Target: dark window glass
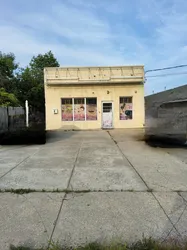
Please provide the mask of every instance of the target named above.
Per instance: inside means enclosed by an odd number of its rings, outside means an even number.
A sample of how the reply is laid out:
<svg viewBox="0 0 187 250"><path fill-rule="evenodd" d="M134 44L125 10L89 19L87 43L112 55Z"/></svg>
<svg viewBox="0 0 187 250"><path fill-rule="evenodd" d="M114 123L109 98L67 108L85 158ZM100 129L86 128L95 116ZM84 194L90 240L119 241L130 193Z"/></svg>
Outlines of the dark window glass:
<svg viewBox="0 0 187 250"><path fill-rule="evenodd" d="M112 103L103 103L103 113L105 113L112 112Z"/></svg>
<svg viewBox="0 0 187 250"><path fill-rule="evenodd" d="M97 120L97 98L86 98L86 120Z"/></svg>

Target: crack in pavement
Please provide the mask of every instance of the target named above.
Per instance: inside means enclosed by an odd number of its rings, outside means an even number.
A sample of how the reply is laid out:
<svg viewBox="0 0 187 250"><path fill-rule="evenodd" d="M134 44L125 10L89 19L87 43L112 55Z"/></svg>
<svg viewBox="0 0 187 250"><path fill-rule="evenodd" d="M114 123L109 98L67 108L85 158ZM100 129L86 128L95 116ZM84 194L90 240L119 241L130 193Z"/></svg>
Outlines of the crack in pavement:
<svg viewBox="0 0 187 250"><path fill-rule="evenodd" d="M123 158L127 160L130 165L136 173L140 178L144 184L147 188L149 191L150 189L148 185L140 174L134 166L130 161L128 158L123 152L116 141L115 141L109 131L107 131L110 137L117 147L121 154Z"/></svg>
<svg viewBox="0 0 187 250"><path fill-rule="evenodd" d="M187 203L185 199L178 193L177 193L183 200L185 202L185 206L177 221L175 224L176 226L177 224L180 220L184 213L187 208Z"/></svg>
<svg viewBox="0 0 187 250"><path fill-rule="evenodd" d="M161 171L160 173L159 166L156 170L168 183L169 181L166 177Z"/></svg>
<svg viewBox="0 0 187 250"><path fill-rule="evenodd" d="M178 192L177 193L183 200L184 203L185 201L185 206L178 219L175 224L175 226L178 224L182 217L184 213L187 208L187 202L185 198Z"/></svg>
<svg viewBox="0 0 187 250"><path fill-rule="evenodd" d="M187 203L187 200L182 196L181 192L177 192L178 195L182 198L185 203Z"/></svg>
<svg viewBox="0 0 187 250"><path fill-rule="evenodd" d="M178 232L181 238L182 236L178 231L176 228L177 223L178 224L182 217L184 213L187 208L187 202L185 198L178 192L176 193L184 200L182 201L186 203L186 204L183 210L179 216L177 220L174 224L174 227L170 230L168 234L163 241L163 242L168 238L172 231L175 226L175 230L177 231L177 234ZM178 208L179 209L180 209L182 205Z"/></svg>
<svg viewBox="0 0 187 250"><path fill-rule="evenodd" d="M1 179L16 168L23 163L26 162L26 161L37 153L39 152L40 148L35 151L37 152L35 152L32 154L31 154L25 158L20 162L17 164L7 172L1 176L0 175L0 179Z"/></svg>
<svg viewBox="0 0 187 250"><path fill-rule="evenodd" d="M181 235L177 228L176 227L176 223L173 223L169 216L166 212L164 208L163 208L161 204L153 192L152 194L153 196L159 205L160 207L163 211L166 216L170 222L172 226L172 227L162 242L166 242L165 241L169 236L173 230L174 228L175 230L180 237L181 237Z"/></svg>
<svg viewBox="0 0 187 250"><path fill-rule="evenodd" d="M49 243L47 248L48 250L52 241L53 235L56 228L56 227L60 214L61 213L64 202L66 199L68 193L66 192L64 195L59 209L56 220L54 221L54 225L51 235L49 239ZM80 147L77 153L73 167L71 172L70 175L67 185L66 189L70 189L68 188L72 185L70 183L75 169L78 158L82 145L83 142L81 142Z"/></svg>
<svg viewBox="0 0 187 250"><path fill-rule="evenodd" d="M49 240L49 236L48 232L47 227L46 227L42 217L39 212L30 200L24 195L23 196L27 202L29 202L36 212L41 220L43 226L46 233L48 237Z"/></svg>
<svg viewBox="0 0 187 250"><path fill-rule="evenodd" d="M119 146L117 142L116 143L109 131L107 131L109 135L116 145L124 158L128 161L130 165L134 170L140 178L147 188L149 190L151 190L146 182L140 174L135 167L130 161L126 155L124 153ZM176 231L179 235L180 237L181 235L177 229L175 225L170 218L163 207L162 206L161 204L153 192L149 192L151 193L153 197L156 201L164 213L171 224L172 225L172 229L169 232L169 234L170 234L173 229L177 230ZM166 239L169 235L168 235L165 239Z"/></svg>
<svg viewBox="0 0 187 250"><path fill-rule="evenodd" d="M61 201L61 199L58 200L51 197L47 191L46 193L45 193L48 198L53 201L58 202L60 203ZM59 192L58 191L58 193L59 193Z"/></svg>

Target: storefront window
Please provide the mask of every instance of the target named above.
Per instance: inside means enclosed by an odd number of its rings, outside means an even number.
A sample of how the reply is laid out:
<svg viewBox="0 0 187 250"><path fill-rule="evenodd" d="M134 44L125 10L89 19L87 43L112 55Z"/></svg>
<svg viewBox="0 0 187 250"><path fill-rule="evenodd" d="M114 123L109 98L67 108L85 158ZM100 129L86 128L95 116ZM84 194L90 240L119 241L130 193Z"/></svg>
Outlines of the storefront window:
<svg viewBox="0 0 187 250"><path fill-rule="evenodd" d="M95 98L86 98L86 120L97 120L97 99Z"/></svg>
<svg viewBox="0 0 187 250"><path fill-rule="evenodd" d="M61 99L62 105L62 121L80 121L93 120L97 120L97 98L63 98Z"/></svg>
<svg viewBox="0 0 187 250"><path fill-rule="evenodd" d="M85 109L84 98L74 98L74 120L77 121L81 121L85 120Z"/></svg>
<svg viewBox="0 0 187 250"><path fill-rule="evenodd" d="M133 119L133 108L132 97L120 97L119 101L120 107L119 106L120 112L120 120L129 120Z"/></svg>
<svg viewBox="0 0 187 250"><path fill-rule="evenodd" d="M72 121L73 119L73 113L72 102L72 98L63 98L62 101L62 120L65 121Z"/></svg>

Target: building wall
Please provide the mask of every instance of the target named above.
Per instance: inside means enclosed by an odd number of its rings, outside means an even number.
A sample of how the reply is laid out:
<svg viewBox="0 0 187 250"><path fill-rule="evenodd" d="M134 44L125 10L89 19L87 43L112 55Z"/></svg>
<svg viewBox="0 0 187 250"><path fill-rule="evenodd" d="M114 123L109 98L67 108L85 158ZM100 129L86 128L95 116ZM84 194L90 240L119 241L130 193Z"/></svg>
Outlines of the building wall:
<svg viewBox="0 0 187 250"><path fill-rule="evenodd" d="M140 128L144 126L144 84L122 84L117 85L116 84L102 85L78 85L80 86L74 85L67 86L63 85L45 85L46 116L46 130L61 129L100 129L102 126L102 101L113 101L113 122L114 128ZM90 97L97 97L97 121L62 121L61 104L61 98L77 98ZM133 120L119 120L120 113L119 106L119 97L133 96ZM58 114L54 114L53 109L58 109Z"/></svg>
<svg viewBox="0 0 187 250"><path fill-rule="evenodd" d="M171 135L185 139L187 136L187 102L181 100L187 99L187 85L179 87L148 96L145 97L145 118L146 134L156 135L161 136L166 136ZM167 104L167 108L165 108L163 103Z"/></svg>
<svg viewBox="0 0 187 250"><path fill-rule="evenodd" d="M154 94L150 95L145 97L145 108L146 116L155 117L156 119L157 115L157 110L160 105L164 102L180 100L186 99L187 97L187 85L185 85L172 89L168 90Z"/></svg>

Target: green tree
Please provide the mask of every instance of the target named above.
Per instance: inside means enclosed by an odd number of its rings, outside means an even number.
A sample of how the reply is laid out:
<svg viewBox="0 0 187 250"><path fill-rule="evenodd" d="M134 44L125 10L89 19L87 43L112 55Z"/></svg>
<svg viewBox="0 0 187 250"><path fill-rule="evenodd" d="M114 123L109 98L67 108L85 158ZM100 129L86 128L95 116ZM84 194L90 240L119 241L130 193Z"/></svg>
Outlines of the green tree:
<svg viewBox="0 0 187 250"><path fill-rule="evenodd" d="M11 92L12 92L15 86L14 85L15 79L15 75L14 74L16 69L18 69L18 65L15 61L15 55L12 53L2 53L0 50L0 88L4 88L5 90L6 91L10 93Z"/></svg>
<svg viewBox="0 0 187 250"><path fill-rule="evenodd" d="M29 105L30 105L43 112L45 109L44 87L44 67L59 67L59 64L57 60L51 51L48 52L44 54L40 54L37 56L32 58L30 63L29 66L19 72L17 75L18 82L17 83L17 89L16 94L23 106L26 99L29 101Z"/></svg>
<svg viewBox="0 0 187 250"><path fill-rule="evenodd" d="M29 93L33 87L37 86L35 80L32 76L31 71L29 67L24 68L26 69L21 69L17 72L16 76L16 80L15 84L16 86L15 90L15 94L19 100L23 107L25 104L25 100L30 100L29 95Z"/></svg>
<svg viewBox="0 0 187 250"><path fill-rule="evenodd" d="M39 54L39 55L35 57L35 56L31 59L30 66L30 70L31 68L32 76L36 79L34 80L41 82L39 83L43 83L44 81L44 77L43 73L44 67L58 67L60 66L57 60L54 56L54 54L50 51L44 54L45 55Z"/></svg>
<svg viewBox="0 0 187 250"><path fill-rule="evenodd" d="M19 103L18 99L16 97L13 93L10 93L6 92L4 88L0 88L0 106L11 106L13 107L20 106Z"/></svg>

